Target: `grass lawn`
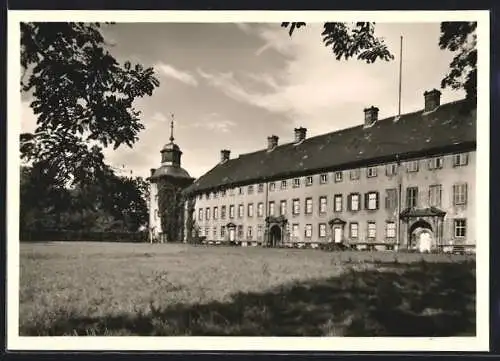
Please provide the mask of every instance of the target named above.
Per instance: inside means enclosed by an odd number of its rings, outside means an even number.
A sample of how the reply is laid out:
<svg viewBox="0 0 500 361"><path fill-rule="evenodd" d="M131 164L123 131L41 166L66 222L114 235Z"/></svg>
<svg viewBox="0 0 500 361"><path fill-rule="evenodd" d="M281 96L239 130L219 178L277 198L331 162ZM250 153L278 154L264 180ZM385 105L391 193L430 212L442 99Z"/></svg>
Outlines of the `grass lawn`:
<svg viewBox="0 0 500 361"><path fill-rule="evenodd" d="M315 250L268 249L257 247L208 247L171 244L63 243L21 243L20 296L20 335L198 335L285 336L475 336L475 259L471 256L401 254L386 252L348 252L332 253Z"/></svg>

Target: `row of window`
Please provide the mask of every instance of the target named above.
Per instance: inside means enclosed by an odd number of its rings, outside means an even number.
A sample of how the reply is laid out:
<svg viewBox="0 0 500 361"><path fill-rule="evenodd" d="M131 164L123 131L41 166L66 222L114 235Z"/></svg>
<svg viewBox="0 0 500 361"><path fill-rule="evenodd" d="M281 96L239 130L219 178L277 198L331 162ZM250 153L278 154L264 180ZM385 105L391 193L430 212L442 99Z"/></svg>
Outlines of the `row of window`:
<svg viewBox="0 0 500 361"><path fill-rule="evenodd" d="M467 224L465 219L453 219L454 238L464 238L466 235L466 228ZM392 221L387 221L385 224L385 239L395 239L397 230L396 227L396 223ZM369 220L366 225L367 227L367 239L371 240L376 239L377 233L377 223ZM349 232L349 238L355 240L359 238L359 222L350 222L348 230ZM324 238L327 236L327 223L318 223L318 238ZM305 224L303 238L313 238L313 224ZM300 233L299 224L291 224L291 236L294 238L300 238ZM251 226L247 226L246 239L253 239L254 233L253 234L254 228ZM263 225L257 225L257 240L262 240L263 230ZM243 238L244 236L243 225L238 225L236 228L238 238ZM210 227L201 227L201 236L211 237L209 236ZM220 237L225 238L227 229L226 226L220 226ZM215 225L212 229L212 235L216 240L218 229Z"/></svg>
<svg viewBox="0 0 500 361"><path fill-rule="evenodd" d="M468 164L468 153L461 153L453 156L453 167L464 166ZM443 157L428 158L428 170L434 170L443 168L444 161ZM289 183L288 179L283 181L269 183L269 192L277 191L278 185L280 190L287 190ZM405 163L407 172L419 172L420 161L416 160ZM386 164L386 176L395 176L398 172L398 166L396 163ZM222 197L226 197L226 190L222 190L217 192L205 193L206 199ZM378 177L378 166L366 168L366 178ZM349 171L349 176L350 180L359 180L361 172L360 169L354 169ZM333 174L334 183L342 182L344 178L344 171L338 171ZM324 173L319 175L319 184L327 184L329 179L329 173ZM315 176L308 176L304 178L305 186L313 186ZM299 188L302 182L302 178L294 178L291 184L293 188ZM247 194L254 194L255 190L254 184L247 186ZM260 193L264 192L264 183L260 183L257 186L256 192ZM238 195L244 195L244 187L238 187ZM232 196L235 194L235 188L229 188L229 195ZM199 194L199 199L202 199L203 195Z"/></svg>
<svg viewBox="0 0 500 361"><path fill-rule="evenodd" d="M460 183L453 185L453 205L465 205L467 202L467 183ZM442 199L442 185L430 185L428 192L428 205L440 208ZM366 210L376 210L380 207L379 203L380 195L378 191L373 191L364 194L364 206ZM410 208L419 206L419 187L408 187L406 190L406 207ZM219 219L219 207L216 206L212 208L206 206L205 213L203 208L199 208L198 213L198 221L204 220ZM353 212L361 210L362 206L360 193L350 193L347 197L347 205L346 210ZM398 194L396 188L392 188L385 191L385 208L392 210L396 208L398 201ZM333 212L344 212L344 197L341 193L333 196ZM319 196L318 210L319 214L326 214L328 207L328 196ZM299 215L301 204L300 199L292 199L292 215ZM313 198L309 197L305 199L305 214L313 214ZM279 215L287 215L287 200L280 200ZM268 215L272 216L276 216L276 205L274 201L268 202ZM264 217L264 203L260 201L257 205L257 217ZM245 208L244 204L238 204L237 213L238 218L244 218ZM254 204L250 202L247 206L247 217L254 217ZM226 205L220 207L220 219L226 219ZM235 205L229 205L229 218L235 218Z"/></svg>

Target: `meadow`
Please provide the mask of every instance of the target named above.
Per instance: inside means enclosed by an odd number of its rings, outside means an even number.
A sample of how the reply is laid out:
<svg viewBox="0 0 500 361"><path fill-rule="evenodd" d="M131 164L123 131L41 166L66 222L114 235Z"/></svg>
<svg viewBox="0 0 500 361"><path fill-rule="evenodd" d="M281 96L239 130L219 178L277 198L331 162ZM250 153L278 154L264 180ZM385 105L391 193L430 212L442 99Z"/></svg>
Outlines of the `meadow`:
<svg viewBox="0 0 500 361"><path fill-rule="evenodd" d="M313 250L196 246L177 244L98 243L87 242L47 242L43 243L21 243L20 276L20 335L66 335L154 335L313 336L454 336L475 335L475 259L471 256L429 254L425 255L384 252L328 252Z"/></svg>

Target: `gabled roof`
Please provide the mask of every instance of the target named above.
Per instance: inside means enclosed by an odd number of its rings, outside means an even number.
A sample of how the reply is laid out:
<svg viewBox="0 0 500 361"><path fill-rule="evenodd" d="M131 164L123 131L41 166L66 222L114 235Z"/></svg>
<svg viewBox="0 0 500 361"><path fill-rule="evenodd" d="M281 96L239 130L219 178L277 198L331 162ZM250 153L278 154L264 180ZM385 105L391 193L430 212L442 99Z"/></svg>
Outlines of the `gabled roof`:
<svg viewBox="0 0 500 361"><path fill-rule="evenodd" d="M472 150L476 145L476 125L475 110L466 112L463 106L466 102L462 100L442 105L432 112L425 113L421 111L402 115L397 121L392 117L380 120L370 127L366 128L361 125L305 139L300 144L288 143L277 147L271 151L265 149L245 154L217 165L198 179L185 190L189 194L265 181L277 180L281 178L307 175L323 171L332 171L396 160L396 153L401 160L417 156L437 154L447 151Z"/></svg>

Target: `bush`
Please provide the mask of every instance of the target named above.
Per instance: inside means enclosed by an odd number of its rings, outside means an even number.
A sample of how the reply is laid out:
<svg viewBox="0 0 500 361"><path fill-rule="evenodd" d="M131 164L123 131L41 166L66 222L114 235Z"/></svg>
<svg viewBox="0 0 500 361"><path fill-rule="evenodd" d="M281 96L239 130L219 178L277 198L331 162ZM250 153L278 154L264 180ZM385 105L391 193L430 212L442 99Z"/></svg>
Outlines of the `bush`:
<svg viewBox="0 0 500 361"><path fill-rule="evenodd" d="M33 242L62 241L81 241L104 242L147 242L149 237L148 232L89 232L81 231L59 230L55 230L53 231L21 232L20 237L20 241Z"/></svg>

